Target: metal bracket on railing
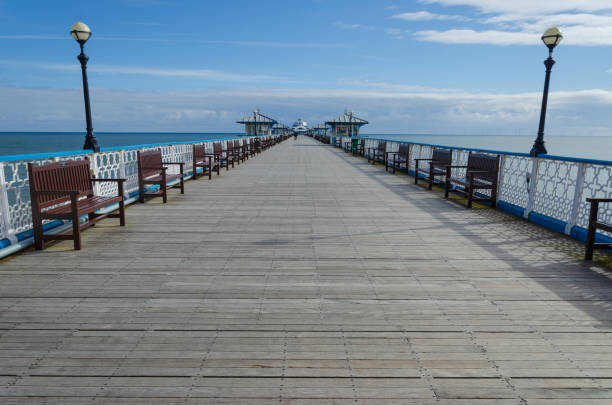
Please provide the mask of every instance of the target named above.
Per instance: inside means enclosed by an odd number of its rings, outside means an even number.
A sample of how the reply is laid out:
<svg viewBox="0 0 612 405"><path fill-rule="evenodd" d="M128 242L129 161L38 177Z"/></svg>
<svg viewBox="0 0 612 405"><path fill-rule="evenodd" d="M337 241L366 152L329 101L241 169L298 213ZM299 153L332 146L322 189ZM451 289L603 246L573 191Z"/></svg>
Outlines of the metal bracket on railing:
<svg viewBox="0 0 612 405"><path fill-rule="evenodd" d="M532 211L535 203L537 179L538 174L539 166L541 159L537 158L533 158L533 165L532 172L527 174L526 180L528 185L528 200L524 212L523 216L525 219L529 219L529 215Z"/></svg>
<svg viewBox="0 0 612 405"><path fill-rule="evenodd" d="M5 167L4 163L0 163L0 218L2 218L0 225L4 225L5 229L0 229L0 230L5 232L5 236L12 244L16 244L18 241L15 235L15 229L12 225L10 214L9 204L8 199L8 191L7 182L5 178Z"/></svg>
<svg viewBox="0 0 612 405"><path fill-rule="evenodd" d="M565 230L565 234L570 235L572 229L577 223L577 219L581 202L582 202L583 192L584 175L586 168L586 163L581 163L578 170L574 193L574 197L573 202L571 213L566 225Z"/></svg>

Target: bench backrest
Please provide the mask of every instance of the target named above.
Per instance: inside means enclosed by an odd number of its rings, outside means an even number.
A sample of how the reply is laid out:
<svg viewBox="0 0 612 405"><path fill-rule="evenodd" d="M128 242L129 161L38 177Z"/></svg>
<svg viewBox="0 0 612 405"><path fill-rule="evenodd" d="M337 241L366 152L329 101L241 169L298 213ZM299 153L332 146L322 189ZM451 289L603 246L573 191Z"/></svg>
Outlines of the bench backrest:
<svg viewBox="0 0 612 405"><path fill-rule="evenodd" d="M160 174L163 166L161 149L145 151L137 151L138 159L138 172L141 179Z"/></svg>
<svg viewBox="0 0 612 405"><path fill-rule="evenodd" d="M193 161L196 162L196 161L200 161L204 158L206 154L206 150L205 145L201 144L203 145L193 145Z"/></svg>
<svg viewBox="0 0 612 405"><path fill-rule="evenodd" d="M409 153L410 149L409 144L401 144L399 145L398 154L407 161L409 161Z"/></svg>
<svg viewBox="0 0 612 405"><path fill-rule="evenodd" d="M452 150L444 149L433 149L432 161L436 167L446 166L452 164Z"/></svg>
<svg viewBox="0 0 612 405"><path fill-rule="evenodd" d="M386 141L379 141L377 146L377 150L380 152L385 152L386 150Z"/></svg>
<svg viewBox="0 0 612 405"><path fill-rule="evenodd" d="M247 148L248 146L247 140L245 138L244 140L243 138L242 143L243 148Z"/></svg>
<svg viewBox="0 0 612 405"><path fill-rule="evenodd" d="M74 161L63 161L40 166L36 166L28 162L29 185L31 196L36 195L36 191L80 191L85 195L93 195L91 180L91 173L88 159ZM69 195L62 195L42 194L37 197L38 208L42 208L70 201Z"/></svg>
<svg viewBox="0 0 612 405"><path fill-rule="evenodd" d="M234 147L234 145L232 141L227 141L226 144L226 148L228 152L229 152L233 151Z"/></svg>
<svg viewBox="0 0 612 405"><path fill-rule="evenodd" d="M499 164L499 155L494 156L478 153L470 153L468 158L467 171L468 175L472 171L483 171L486 173L479 173L474 175L474 178L480 180L487 181L493 184L497 183Z"/></svg>
<svg viewBox="0 0 612 405"><path fill-rule="evenodd" d="M213 150L214 154L221 154L222 152L222 144L219 142L214 142L213 145Z"/></svg>
<svg viewBox="0 0 612 405"><path fill-rule="evenodd" d="M234 148L240 148L241 146L241 144L239 140L234 140L233 145L234 143Z"/></svg>

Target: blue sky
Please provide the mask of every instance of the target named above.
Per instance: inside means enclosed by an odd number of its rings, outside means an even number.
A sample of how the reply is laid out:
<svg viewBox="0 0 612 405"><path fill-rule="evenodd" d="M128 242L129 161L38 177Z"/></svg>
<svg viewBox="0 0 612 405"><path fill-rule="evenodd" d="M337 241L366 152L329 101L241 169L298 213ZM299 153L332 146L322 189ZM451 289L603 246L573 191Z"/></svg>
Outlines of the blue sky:
<svg viewBox="0 0 612 405"><path fill-rule="evenodd" d="M70 25L79 20L89 24L94 35L86 45L95 131L241 131L235 121L258 107L262 112L290 124L299 116L314 124L342 113L346 107L372 123L363 130L370 133L536 134L547 51L539 37L548 26L558 25L566 38L556 50L546 133L557 135L610 135L612 131L612 53L612 2L608 0L510 0L423 0L419 1L367 0L202 1L173 0L34 1L0 0L0 131L83 131L84 124L77 44L69 36Z"/></svg>

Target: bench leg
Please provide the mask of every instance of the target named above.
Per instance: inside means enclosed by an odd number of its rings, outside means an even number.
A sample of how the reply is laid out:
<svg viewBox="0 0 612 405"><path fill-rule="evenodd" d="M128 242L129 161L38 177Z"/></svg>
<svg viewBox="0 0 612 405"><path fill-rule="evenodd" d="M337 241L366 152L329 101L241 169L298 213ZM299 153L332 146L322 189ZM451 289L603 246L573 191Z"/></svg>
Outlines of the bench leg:
<svg viewBox="0 0 612 405"><path fill-rule="evenodd" d="M448 198L450 187L450 182L447 175L445 187L445 198Z"/></svg>
<svg viewBox="0 0 612 405"><path fill-rule="evenodd" d="M588 228L586 245L585 254L585 260L589 261L593 259L593 255L595 239L596 235L596 229L595 224L597 220L598 214L598 201L592 201L591 204L589 218L589 224Z"/></svg>
<svg viewBox="0 0 612 405"><path fill-rule="evenodd" d="M474 199L474 184L473 177L470 178L470 182L469 189L465 191L469 192L468 193L468 208L472 208L472 202Z"/></svg>
<svg viewBox="0 0 612 405"><path fill-rule="evenodd" d="M43 246L44 242L42 238L43 234L43 232L42 223L40 219L36 218L33 222L34 245L36 251L37 250L43 250Z"/></svg>
<svg viewBox="0 0 612 405"><path fill-rule="evenodd" d="M74 249L77 250L81 250L81 243L80 226L79 221L78 212L75 208L75 210L73 210L72 221L73 234L74 244Z"/></svg>
<svg viewBox="0 0 612 405"><path fill-rule="evenodd" d="M415 162L415 182L414 180L415 185L418 184L419 172L419 162L417 159Z"/></svg>
<svg viewBox="0 0 612 405"><path fill-rule="evenodd" d="M125 218L125 204L123 198L119 203L120 224L120 226L125 226L126 223Z"/></svg>
<svg viewBox="0 0 612 405"><path fill-rule="evenodd" d="M428 190L432 190L434 181L434 176L432 170L430 169L429 177L429 181Z"/></svg>
<svg viewBox="0 0 612 405"><path fill-rule="evenodd" d="M144 185L140 184L139 187L139 201L140 203L144 203L145 202L144 193Z"/></svg>
<svg viewBox="0 0 612 405"><path fill-rule="evenodd" d="M182 175L180 179L180 184L181 194L184 194L184 178Z"/></svg>

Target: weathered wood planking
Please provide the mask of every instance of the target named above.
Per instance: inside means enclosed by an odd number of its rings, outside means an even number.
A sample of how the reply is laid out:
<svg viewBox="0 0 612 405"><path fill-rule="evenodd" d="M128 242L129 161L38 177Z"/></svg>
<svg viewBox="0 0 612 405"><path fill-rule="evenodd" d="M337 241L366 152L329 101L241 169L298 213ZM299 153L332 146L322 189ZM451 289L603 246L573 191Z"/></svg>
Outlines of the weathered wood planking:
<svg viewBox="0 0 612 405"><path fill-rule="evenodd" d="M411 183L405 175L389 175L380 167L304 138L285 142L212 180L189 181L186 195L169 195L168 205L155 200L128 208L128 227L102 224L83 233L85 251L73 251L69 242L58 243L41 253L28 252L0 264L0 402L20 404L321 404L609 404L612 400L612 281L605 267L580 262L583 245L494 210L468 209Z"/></svg>

